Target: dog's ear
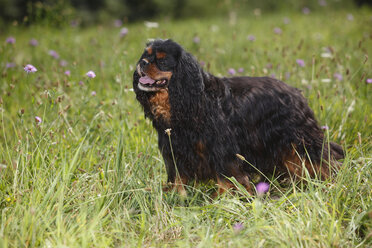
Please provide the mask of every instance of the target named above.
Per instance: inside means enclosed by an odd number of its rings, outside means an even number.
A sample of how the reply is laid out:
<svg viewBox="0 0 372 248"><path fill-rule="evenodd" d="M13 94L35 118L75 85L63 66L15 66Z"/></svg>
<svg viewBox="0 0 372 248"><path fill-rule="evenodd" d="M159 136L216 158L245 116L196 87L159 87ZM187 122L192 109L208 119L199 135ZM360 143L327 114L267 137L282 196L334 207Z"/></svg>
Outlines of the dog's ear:
<svg viewBox="0 0 372 248"><path fill-rule="evenodd" d="M178 114L178 121L189 121L197 119L197 115L200 114L203 99L204 82L203 84L202 70L192 55L182 50L179 58L178 63L173 74L172 79L168 87L170 99L174 104L172 104L171 110L176 113L182 113L182 115Z"/></svg>
<svg viewBox="0 0 372 248"><path fill-rule="evenodd" d="M186 91L194 95L201 94L204 89L204 84L202 74L202 70L199 65L195 58L190 54L181 49L181 53L179 55L178 64L176 70L176 77L177 83L181 87Z"/></svg>

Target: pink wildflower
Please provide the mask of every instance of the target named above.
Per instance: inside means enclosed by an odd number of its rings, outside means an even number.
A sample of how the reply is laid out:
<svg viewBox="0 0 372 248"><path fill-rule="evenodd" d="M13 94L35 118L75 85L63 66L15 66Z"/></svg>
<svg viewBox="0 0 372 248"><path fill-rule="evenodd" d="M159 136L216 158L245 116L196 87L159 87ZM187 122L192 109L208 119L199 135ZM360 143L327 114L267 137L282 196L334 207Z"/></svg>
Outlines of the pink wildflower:
<svg viewBox="0 0 372 248"><path fill-rule="evenodd" d="M235 69L231 68L230 69L229 67L228 72L230 75L235 75L236 73Z"/></svg>
<svg viewBox="0 0 372 248"><path fill-rule="evenodd" d="M279 35L282 34L282 29L278 27L275 27L274 29L274 33Z"/></svg>
<svg viewBox="0 0 372 248"><path fill-rule="evenodd" d="M38 116L35 116L35 121L37 125L40 125L42 123L42 119Z"/></svg>
<svg viewBox="0 0 372 248"><path fill-rule="evenodd" d="M91 70L87 72L86 75L87 76L90 78L95 78L96 76L96 74L92 71Z"/></svg>
<svg viewBox="0 0 372 248"><path fill-rule="evenodd" d="M14 37L9 37L6 39L6 43L10 44L14 44L16 41Z"/></svg>
<svg viewBox="0 0 372 248"><path fill-rule="evenodd" d="M29 72L33 73L37 71L37 70L33 65L29 64L27 64L24 68L24 69L27 73L31 73Z"/></svg>
<svg viewBox="0 0 372 248"><path fill-rule="evenodd" d="M197 36L196 35L193 39L193 41L195 44L199 44L200 42L200 38Z"/></svg>
<svg viewBox="0 0 372 248"><path fill-rule="evenodd" d="M121 38L125 37L128 33L129 32L128 28L125 27L121 29L120 32L120 36Z"/></svg>
<svg viewBox="0 0 372 248"><path fill-rule="evenodd" d="M269 184L265 182L261 182L256 185L256 190L258 195L262 195L266 193L267 191L268 193L269 188Z"/></svg>
<svg viewBox="0 0 372 248"><path fill-rule="evenodd" d="M53 50L49 50L48 54L54 58L57 59L59 58L59 54L55 51Z"/></svg>
<svg viewBox="0 0 372 248"><path fill-rule="evenodd" d="M296 59L296 63L301 67L305 67L305 64L304 60L300 59Z"/></svg>
<svg viewBox="0 0 372 248"><path fill-rule="evenodd" d="M251 41L255 41L256 39L257 38L253 35L248 35L247 38L247 40Z"/></svg>
<svg viewBox="0 0 372 248"><path fill-rule="evenodd" d="M36 39L32 38L29 42L29 45L34 46L38 46L38 41Z"/></svg>

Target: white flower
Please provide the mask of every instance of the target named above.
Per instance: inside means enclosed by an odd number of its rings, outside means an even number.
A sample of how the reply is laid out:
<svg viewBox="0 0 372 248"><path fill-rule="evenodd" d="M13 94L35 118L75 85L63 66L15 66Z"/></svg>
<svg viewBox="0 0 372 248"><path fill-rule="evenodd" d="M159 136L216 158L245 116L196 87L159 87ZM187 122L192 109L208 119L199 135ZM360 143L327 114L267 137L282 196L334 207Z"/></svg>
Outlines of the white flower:
<svg viewBox="0 0 372 248"><path fill-rule="evenodd" d="M151 22L145 21L144 23L147 28L158 28L159 26L160 25L156 22Z"/></svg>

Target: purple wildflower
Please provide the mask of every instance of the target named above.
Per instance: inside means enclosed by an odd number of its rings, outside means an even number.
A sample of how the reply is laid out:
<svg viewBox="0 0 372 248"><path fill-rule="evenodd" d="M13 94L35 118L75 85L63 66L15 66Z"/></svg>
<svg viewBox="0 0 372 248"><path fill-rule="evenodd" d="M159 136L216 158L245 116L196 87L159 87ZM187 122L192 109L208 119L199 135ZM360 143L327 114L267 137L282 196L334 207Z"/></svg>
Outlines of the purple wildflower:
<svg viewBox="0 0 372 248"><path fill-rule="evenodd" d="M70 26L73 27L77 27L79 25L79 21L77 20L73 20L70 22Z"/></svg>
<svg viewBox="0 0 372 248"><path fill-rule="evenodd" d="M236 73L235 69L231 68L230 69L229 67L228 72L230 75L235 75Z"/></svg>
<svg viewBox="0 0 372 248"><path fill-rule="evenodd" d="M276 75L277 74L273 73L269 76L272 78L276 79Z"/></svg>
<svg viewBox="0 0 372 248"><path fill-rule="evenodd" d="M70 76L71 74L70 70L66 70L64 73L65 75Z"/></svg>
<svg viewBox="0 0 372 248"><path fill-rule="evenodd" d="M324 125L320 127L322 128L320 129L324 130L328 130L330 128L326 125Z"/></svg>
<svg viewBox="0 0 372 248"><path fill-rule="evenodd" d="M233 230L236 232L240 232L244 227L243 223L238 222L237 224L236 222L233 226Z"/></svg>
<svg viewBox="0 0 372 248"><path fill-rule="evenodd" d="M9 37L6 39L6 43L10 44L14 44L16 41L14 37Z"/></svg>
<svg viewBox="0 0 372 248"><path fill-rule="evenodd" d="M275 27L274 29L274 33L279 35L282 34L282 29L278 27Z"/></svg>
<svg viewBox="0 0 372 248"><path fill-rule="evenodd" d="M195 44L199 44L200 42L200 38L197 36L196 35L193 39L193 41Z"/></svg>
<svg viewBox="0 0 372 248"><path fill-rule="evenodd" d="M122 20L118 19L114 20L114 26L117 27L121 27L123 23Z"/></svg>
<svg viewBox="0 0 372 248"><path fill-rule="evenodd" d="M128 28L125 27L121 29L120 32L120 36L121 38L125 37L128 33L129 32Z"/></svg>
<svg viewBox="0 0 372 248"><path fill-rule="evenodd" d="M296 59L296 63L301 67L305 67L305 64L304 60L300 59Z"/></svg>
<svg viewBox="0 0 372 248"><path fill-rule="evenodd" d="M92 71L91 70L87 72L86 75L87 76L90 78L95 78L96 76L96 74Z"/></svg>
<svg viewBox="0 0 372 248"><path fill-rule="evenodd" d="M201 67L205 66L205 61L200 61L199 63Z"/></svg>
<svg viewBox="0 0 372 248"><path fill-rule="evenodd" d="M256 185L256 190L258 195L262 195L266 193L267 191L268 193L269 188L269 184L265 182L261 182Z"/></svg>
<svg viewBox="0 0 372 248"><path fill-rule="evenodd" d="M53 50L49 50L48 54L54 58L57 59L59 58L59 54L55 51Z"/></svg>
<svg viewBox="0 0 372 248"><path fill-rule="evenodd" d="M91 94L91 96L96 96L96 91L92 91Z"/></svg>
<svg viewBox="0 0 372 248"><path fill-rule="evenodd" d="M290 72L286 72L285 74L285 78L288 80L290 77Z"/></svg>
<svg viewBox="0 0 372 248"><path fill-rule="evenodd" d="M59 65L63 67L67 66L68 62L65 60L61 60L59 64Z"/></svg>
<svg viewBox="0 0 372 248"><path fill-rule="evenodd" d="M371 84L372 82L372 78L368 78L367 80L366 78L366 82L367 84Z"/></svg>
<svg viewBox="0 0 372 248"><path fill-rule="evenodd" d="M320 6L327 6L327 2L324 0L319 0L318 2Z"/></svg>
<svg viewBox="0 0 372 248"><path fill-rule="evenodd" d="M285 25L286 24L289 24L290 23L290 19L288 17L284 17L283 21Z"/></svg>
<svg viewBox="0 0 372 248"><path fill-rule="evenodd" d="M354 19L353 15L349 13L348 15L347 13L347 20L351 21L355 20Z"/></svg>
<svg viewBox="0 0 372 248"><path fill-rule="evenodd" d="M343 80L343 77L341 73L334 73L334 75L333 75L336 80L341 81Z"/></svg>
<svg viewBox="0 0 372 248"><path fill-rule="evenodd" d="M12 68L16 66L16 64L12 62L8 63L6 63L6 68L9 69L7 68Z"/></svg>
<svg viewBox="0 0 372 248"><path fill-rule="evenodd" d="M247 38L247 40L251 41L255 41L256 39L257 38L253 35L248 35Z"/></svg>
<svg viewBox="0 0 372 248"><path fill-rule="evenodd" d="M29 42L29 45L34 46L38 46L38 41L36 39L32 38Z"/></svg>
<svg viewBox="0 0 372 248"><path fill-rule="evenodd" d="M302 10L302 12L306 15L310 14L311 11L310 10L308 7L304 7Z"/></svg>
<svg viewBox="0 0 372 248"><path fill-rule="evenodd" d="M24 69L27 73L31 73L29 72L33 73L37 71L37 70L33 65L29 64L27 64L24 68Z"/></svg>
<svg viewBox="0 0 372 248"><path fill-rule="evenodd" d="M35 116L35 121L37 125L40 125L42 123L42 119L38 116Z"/></svg>
<svg viewBox="0 0 372 248"><path fill-rule="evenodd" d="M244 72L244 68L239 68L238 71L239 73L243 73Z"/></svg>
<svg viewBox="0 0 372 248"><path fill-rule="evenodd" d="M84 85L84 82L83 81L79 81L79 85L82 86Z"/></svg>

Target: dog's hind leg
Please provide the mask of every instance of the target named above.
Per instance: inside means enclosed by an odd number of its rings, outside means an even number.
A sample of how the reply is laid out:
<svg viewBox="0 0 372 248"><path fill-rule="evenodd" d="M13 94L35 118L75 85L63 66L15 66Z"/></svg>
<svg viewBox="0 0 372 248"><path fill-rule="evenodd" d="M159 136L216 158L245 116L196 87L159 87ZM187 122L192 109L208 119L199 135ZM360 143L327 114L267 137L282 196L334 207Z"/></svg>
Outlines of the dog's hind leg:
<svg viewBox="0 0 372 248"><path fill-rule="evenodd" d="M217 177L218 194L222 194L230 189L237 189L237 187L227 178L223 176L219 175ZM239 183L246 189L248 193L252 195L253 193L253 191L247 175L243 174L235 174L233 175L232 175L237 181Z"/></svg>

